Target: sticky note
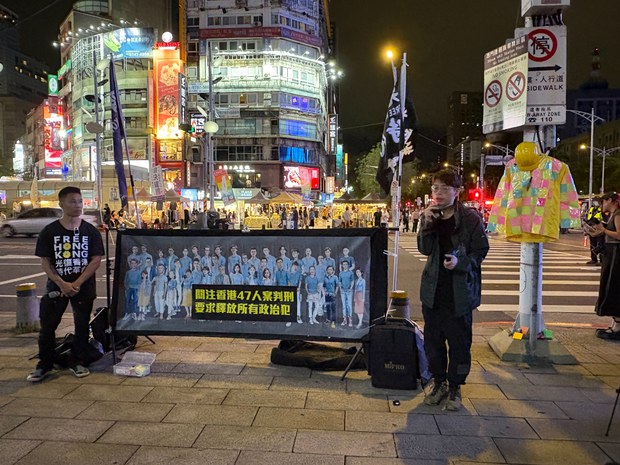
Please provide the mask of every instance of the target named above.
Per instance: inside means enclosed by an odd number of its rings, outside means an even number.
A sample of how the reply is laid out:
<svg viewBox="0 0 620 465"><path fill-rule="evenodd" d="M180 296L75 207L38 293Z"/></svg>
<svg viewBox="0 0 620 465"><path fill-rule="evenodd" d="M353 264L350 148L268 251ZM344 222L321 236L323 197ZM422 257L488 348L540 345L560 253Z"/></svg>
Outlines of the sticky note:
<svg viewBox="0 0 620 465"><path fill-rule="evenodd" d="M546 329L544 330L543 331L543 335L545 339L549 339L549 340L553 339L553 331Z"/></svg>
<svg viewBox="0 0 620 465"><path fill-rule="evenodd" d="M523 334L519 332L514 332L513 335L513 339L518 340L522 340L523 338Z"/></svg>

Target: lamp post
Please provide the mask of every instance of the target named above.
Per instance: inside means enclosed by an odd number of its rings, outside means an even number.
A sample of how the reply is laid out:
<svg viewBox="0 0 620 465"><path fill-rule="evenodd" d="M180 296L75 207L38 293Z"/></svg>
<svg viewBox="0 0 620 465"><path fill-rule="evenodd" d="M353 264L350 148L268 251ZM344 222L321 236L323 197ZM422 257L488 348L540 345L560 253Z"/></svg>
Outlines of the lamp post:
<svg viewBox="0 0 620 465"><path fill-rule="evenodd" d="M605 191L605 173L606 157L610 154L616 151L620 150L620 146L608 149L604 148L600 149L582 144L579 149L589 149L594 152L598 155L602 157L602 164L601 181L600 192L602 195Z"/></svg>
<svg viewBox="0 0 620 465"><path fill-rule="evenodd" d="M588 205L589 210L592 206L592 194L593 172L594 146L594 122L606 122L603 118L599 117L594 114L594 108L593 106L590 113L584 112L576 110L567 109L566 111L577 115L587 120L590 124L590 152L589 175Z"/></svg>

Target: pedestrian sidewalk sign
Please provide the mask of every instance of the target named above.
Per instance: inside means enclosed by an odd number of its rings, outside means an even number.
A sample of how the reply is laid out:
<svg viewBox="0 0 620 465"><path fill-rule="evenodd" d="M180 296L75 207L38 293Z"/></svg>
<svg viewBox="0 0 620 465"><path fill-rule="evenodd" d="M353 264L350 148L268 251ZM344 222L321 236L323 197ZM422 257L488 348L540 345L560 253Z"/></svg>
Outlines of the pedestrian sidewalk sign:
<svg viewBox="0 0 620 465"><path fill-rule="evenodd" d="M544 27L518 28L515 32L516 37L527 37L528 41L527 105L527 125L557 125L566 123L566 79L567 37L566 26L546 26Z"/></svg>

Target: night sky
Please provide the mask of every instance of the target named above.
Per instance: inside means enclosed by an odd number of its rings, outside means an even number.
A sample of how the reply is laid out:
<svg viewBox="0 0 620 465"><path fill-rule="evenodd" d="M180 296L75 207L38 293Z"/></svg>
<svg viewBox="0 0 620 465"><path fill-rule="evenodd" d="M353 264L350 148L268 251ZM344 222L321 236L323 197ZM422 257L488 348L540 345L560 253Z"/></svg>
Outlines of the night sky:
<svg viewBox="0 0 620 465"><path fill-rule="evenodd" d="M515 26L521 26L520 0L441 0L435 1L409 0L331 0L331 19L337 23L337 63L345 74L341 84L340 126L343 130L345 150L355 154L377 141L380 134L380 126L348 130L347 128L381 122L384 118L391 87L391 70L382 53L387 45L408 53L409 69L409 90L417 109L421 133L435 138L445 133L448 97L452 90L483 91L483 54L503 44L507 38L512 37ZM564 18L568 29L568 88L577 88L589 75L592 49L597 46L601 51L602 72L612 87L620 87L620 36L617 31L620 14L620 0L573 0ZM50 46L57 36L58 26L73 2L69 0L5 0L3 4L27 20L20 26L23 50L45 61L54 67L58 66L57 51ZM51 3L52 7L40 14L27 19L34 12Z"/></svg>

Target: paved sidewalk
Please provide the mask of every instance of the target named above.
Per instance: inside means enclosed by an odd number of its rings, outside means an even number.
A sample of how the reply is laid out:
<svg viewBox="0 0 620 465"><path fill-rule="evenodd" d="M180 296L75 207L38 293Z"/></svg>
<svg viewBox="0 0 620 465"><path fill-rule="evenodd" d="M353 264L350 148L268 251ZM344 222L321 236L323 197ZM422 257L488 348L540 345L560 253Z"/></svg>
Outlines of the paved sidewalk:
<svg viewBox="0 0 620 465"><path fill-rule="evenodd" d="M197 337L155 337L155 346L140 337L138 350L157 353L152 375L144 378L114 377L109 364L81 380L64 371L36 386L24 380L35 363L27 359L36 353L36 334L13 336L14 316L2 315L0 319L0 461L3 465L176 464L277 464L362 465L525 464L600 465L620 459L620 411L616 415L609 437L604 434L620 380L620 344L595 338L591 328L554 328L556 337L578 358L580 366L534 366L501 363L487 345L487 339L501 329L497 325L475 324L472 373L463 389L464 408L456 413L423 405L423 392L374 389L365 371L352 371L344 382L339 381L340 372L317 373L307 369L270 365L270 351L277 341ZM70 320L62 321L66 332L71 328Z"/></svg>

